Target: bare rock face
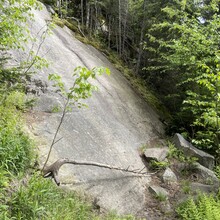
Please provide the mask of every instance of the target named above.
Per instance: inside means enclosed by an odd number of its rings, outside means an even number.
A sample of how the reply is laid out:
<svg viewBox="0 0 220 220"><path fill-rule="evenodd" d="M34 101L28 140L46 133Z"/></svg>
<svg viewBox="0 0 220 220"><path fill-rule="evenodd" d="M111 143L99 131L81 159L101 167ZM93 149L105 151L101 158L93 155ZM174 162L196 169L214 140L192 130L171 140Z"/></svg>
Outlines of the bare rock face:
<svg viewBox="0 0 220 220"><path fill-rule="evenodd" d="M168 150L169 151L167 147L162 147L164 148L147 148L144 153L144 155L147 161L148 160L155 160L159 162L161 162L165 160L168 154Z"/></svg>
<svg viewBox="0 0 220 220"><path fill-rule="evenodd" d="M61 112L53 112L54 107L63 103L63 97L56 92L56 89L47 81L49 73L56 73L60 75L66 87L72 87L74 80L72 76L74 68L81 66L86 67L90 69L94 67L108 67L111 71L111 76L103 75L99 77L91 83L99 88L90 99L85 101L89 108L79 109L75 108L70 112L67 113L58 135L58 139L64 137L54 147L48 165L61 158L65 158L98 162L125 168L130 167L130 169L142 169L144 165L139 155L138 150L141 145L153 139L161 139L159 134L163 133L163 124L159 121L159 117L145 101L134 91L129 82L108 60L103 54L91 46L82 43L75 38L73 33L66 27L62 28L57 26L52 30L53 34L47 35L39 51L39 56L43 57L50 63L49 67L42 70L36 73L39 79L47 84L42 84L38 82L34 82L34 86L29 88L31 93L38 93L38 99L37 104L33 109L30 120L32 124L29 126L33 134L37 134L36 139L44 143L38 145L41 163L44 162L49 149L49 145L54 136L61 117ZM152 177L137 177L120 172L103 169L97 167L79 166L74 166L70 164L62 167L59 172L61 182L61 186L65 184L76 190L83 190L91 196L98 199L98 203L103 209L114 210L120 214L136 214L146 207L145 199L146 186L150 181ZM31 47L36 52L41 41L42 33L46 31L47 27L47 21L52 19L49 13L43 5L43 10L39 11L33 9L34 20L29 21L30 34L37 38L34 46L29 42L24 45L26 51L12 51L12 56L18 63L26 60Z"/></svg>
<svg viewBox="0 0 220 220"><path fill-rule="evenodd" d="M47 90L48 85L46 81L40 80L42 79L35 77L36 78L32 78L34 77L30 78L27 84L26 89L26 93L33 94L38 96L42 93L45 93Z"/></svg>
<svg viewBox="0 0 220 220"><path fill-rule="evenodd" d="M211 155L194 147L193 145L186 140L179 134L178 133L174 136L173 140L176 147L184 152L184 154L188 156L192 156L198 158L200 164L201 164L209 169L213 169L214 165L214 157Z"/></svg>

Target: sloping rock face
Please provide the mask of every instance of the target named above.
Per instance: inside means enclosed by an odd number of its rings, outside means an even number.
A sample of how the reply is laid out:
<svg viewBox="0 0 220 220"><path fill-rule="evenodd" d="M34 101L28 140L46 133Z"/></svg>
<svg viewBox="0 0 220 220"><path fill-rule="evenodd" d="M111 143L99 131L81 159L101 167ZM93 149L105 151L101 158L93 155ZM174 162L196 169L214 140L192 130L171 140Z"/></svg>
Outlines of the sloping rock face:
<svg viewBox="0 0 220 220"><path fill-rule="evenodd" d="M85 66L89 68L97 66L102 66L110 68L111 72L110 76L103 75L92 83L99 87L99 90L93 94L92 98L86 101L89 107L88 109L75 109L67 114L58 136L64 138L54 146L49 163L55 162L56 159L66 157L77 160L82 160L93 161L121 167L142 168L144 165L138 153L138 148L149 140L159 138L157 135L163 133L163 129L158 117L155 113L132 88L127 80L113 66L104 55L92 47L84 44L77 40L69 29L65 28L56 27L53 31L52 35L47 36L40 50L39 55L47 59L51 64L48 69L44 69L38 72L34 77L37 82L42 80L42 85L46 85L43 92L38 91L38 101L32 112L27 114L27 119L29 128L38 141L38 147L42 164L44 162L49 149L49 145L57 128L62 113L52 113L52 109L56 106L63 103L62 97L58 94L47 80L48 73L57 73L61 75L66 86L70 86L73 80L71 76L72 70L78 66ZM130 213L135 214L140 212L145 205L145 196L146 184L150 182L150 177L141 178L117 171L108 170L101 168L84 166L64 165L61 169L59 173L61 184L75 189L84 190L93 197L95 197L98 204L101 208L115 210L120 214L125 214ZM46 20L52 20L49 13L44 6L42 11L33 11L36 20L29 23L32 36L36 36L38 40L33 46L31 43L25 46L28 52L32 46L36 52L41 39L42 32L46 30ZM18 63L27 59L28 53L15 51L10 53Z"/></svg>

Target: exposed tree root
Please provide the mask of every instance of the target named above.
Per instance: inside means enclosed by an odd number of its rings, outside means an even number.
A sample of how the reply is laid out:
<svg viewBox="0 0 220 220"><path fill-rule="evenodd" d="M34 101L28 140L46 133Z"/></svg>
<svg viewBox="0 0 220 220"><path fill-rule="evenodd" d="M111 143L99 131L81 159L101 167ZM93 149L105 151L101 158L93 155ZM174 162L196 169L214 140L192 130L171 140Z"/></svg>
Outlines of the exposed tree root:
<svg viewBox="0 0 220 220"><path fill-rule="evenodd" d="M139 176L149 176L154 174L156 173L148 173L143 171L145 167L142 169L129 169L129 167L125 169L125 168L118 167L112 166L106 164L96 163L98 162L80 161L72 160L67 158L63 158L58 160L51 165L43 169L43 175L45 178L50 177L52 177L57 185L59 186L60 184L60 182L58 178L58 173L61 166L65 164L84 165L91 166L95 166L103 168L112 169L131 173L136 174Z"/></svg>

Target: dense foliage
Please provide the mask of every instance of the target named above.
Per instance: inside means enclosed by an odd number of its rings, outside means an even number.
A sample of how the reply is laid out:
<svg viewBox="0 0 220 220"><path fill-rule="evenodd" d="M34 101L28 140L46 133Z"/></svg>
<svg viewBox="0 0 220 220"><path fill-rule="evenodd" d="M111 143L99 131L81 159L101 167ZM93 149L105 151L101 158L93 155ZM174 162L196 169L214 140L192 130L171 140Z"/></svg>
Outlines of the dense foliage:
<svg viewBox="0 0 220 220"><path fill-rule="evenodd" d="M218 1L211 1L207 4L192 4L187 1L176 1L175 5L165 7L162 11L166 16L166 20L160 23L152 25L149 31L148 36L149 43L146 43L145 48L155 54L146 69L157 75L162 79L173 83L172 89L168 89L167 94L169 102L173 107L170 109L175 111L173 123L178 127L172 131L180 131L188 137L190 137L195 145L206 150L211 148L211 152L218 155L219 151L219 142L220 138L219 127L220 108L219 104L220 98L220 77L219 66L220 62L219 45L220 24L219 9ZM159 36L158 32L167 33ZM156 50L154 45L157 45Z"/></svg>

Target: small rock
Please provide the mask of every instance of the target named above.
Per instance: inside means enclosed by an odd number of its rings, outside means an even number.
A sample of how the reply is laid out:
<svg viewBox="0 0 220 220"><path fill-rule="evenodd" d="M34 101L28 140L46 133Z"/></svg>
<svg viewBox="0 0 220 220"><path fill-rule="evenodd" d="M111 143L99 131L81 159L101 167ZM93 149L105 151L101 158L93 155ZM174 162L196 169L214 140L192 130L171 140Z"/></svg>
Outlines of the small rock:
<svg viewBox="0 0 220 220"><path fill-rule="evenodd" d="M169 194L165 189L159 186L149 186L148 191L149 189L149 193L150 191L154 196L159 197L157 198L163 197L167 198L167 197ZM162 199L164 198L160 198Z"/></svg>
<svg viewBox="0 0 220 220"><path fill-rule="evenodd" d="M206 167L210 169L213 169L214 165L214 157L211 155L194 147L194 146L182 137L183 136L177 133L174 137L173 140L176 147L181 150L188 156L193 156L197 158L198 158L200 164L201 164Z"/></svg>
<svg viewBox="0 0 220 220"><path fill-rule="evenodd" d="M168 200L165 201L160 203L160 208L161 212L167 214L172 212L173 211L170 204Z"/></svg>
<svg viewBox="0 0 220 220"><path fill-rule="evenodd" d="M167 184L170 184L177 183L177 178L174 172L168 167L168 169L167 167L162 177L163 182Z"/></svg>
<svg viewBox="0 0 220 220"><path fill-rule="evenodd" d="M155 160L159 162L164 161L168 154L169 149L166 147L162 147L164 148L147 148L144 153L144 157L145 156L147 160Z"/></svg>

